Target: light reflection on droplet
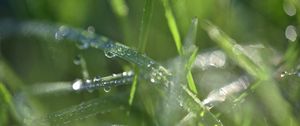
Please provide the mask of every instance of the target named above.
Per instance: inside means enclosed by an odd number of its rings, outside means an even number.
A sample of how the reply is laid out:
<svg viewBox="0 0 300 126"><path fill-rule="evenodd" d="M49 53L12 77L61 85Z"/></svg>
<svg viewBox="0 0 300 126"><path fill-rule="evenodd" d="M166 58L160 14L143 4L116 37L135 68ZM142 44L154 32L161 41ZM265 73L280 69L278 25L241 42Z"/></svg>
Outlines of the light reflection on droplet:
<svg viewBox="0 0 300 126"><path fill-rule="evenodd" d="M286 38L292 42L296 41L297 37L296 27L292 25L291 25L287 26L287 27L285 31L285 34Z"/></svg>
<svg viewBox="0 0 300 126"><path fill-rule="evenodd" d="M93 82L96 83L100 82L101 81L101 77L99 76L97 76L93 78Z"/></svg>
<svg viewBox="0 0 300 126"><path fill-rule="evenodd" d="M65 26L60 26L58 30L55 34L55 39L60 40L64 39L65 36L69 33L69 29Z"/></svg>
<svg viewBox="0 0 300 126"><path fill-rule="evenodd" d="M76 80L72 85L73 90L79 90L80 89L82 84L82 80L78 79L80 80Z"/></svg>
<svg viewBox="0 0 300 126"><path fill-rule="evenodd" d="M108 58L112 58L116 56L115 54L110 51L104 51L106 57Z"/></svg>
<svg viewBox="0 0 300 126"><path fill-rule="evenodd" d="M282 76L282 78L286 76L287 72L288 71L285 71L281 73L280 76L281 78Z"/></svg>
<svg viewBox="0 0 300 126"><path fill-rule="evenodd" d="M286 0L283 4L283 9L286 14L290 16L292 16L296 15L296 13L297 11L295 6L291 3L287 1Z"/></svg>
<svg viewBox="0 0 300 126"><path fill-rule="evenodd" d="M149 80L153 83L155 83L156 82L154 78L152 78Z"/></svg>

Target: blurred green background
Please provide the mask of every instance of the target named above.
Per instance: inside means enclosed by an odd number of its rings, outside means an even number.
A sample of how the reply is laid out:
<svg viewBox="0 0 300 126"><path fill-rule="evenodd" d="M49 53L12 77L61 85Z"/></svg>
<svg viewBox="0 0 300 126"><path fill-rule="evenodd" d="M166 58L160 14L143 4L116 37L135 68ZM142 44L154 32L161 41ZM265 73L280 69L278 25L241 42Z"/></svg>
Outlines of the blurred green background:
<svg viewBox="0 0 300 126"><path fill-rule="evenodd" d="M122 43L134 49L139 49L139 39L141 33L143 10L148 8L151 14L148 19L149 25L146 30L148 35L146 40L145 53L158 62L163 63L178 56L172 35L169 28L165 13L164 1L168 1L182 39L186 35L193 17L199 18L199 23L203 20L209 20L240 44L256 44L260 43L271 48L281 55L285 55L287 51L291 50L287 58L291 68L296 66L299 58L298 39L293 42L287 38L286 28L290 25L294 25L297 36L298 30L300 2L296 0L44 0L0 0L0 20L33 21L48 23L62 24L83 29L93 26L96 34L106 36L111 39ZM0 80L3 84L0 113L0 125L23 125L24 121L15 116L13 109L23 109L27 108L11 108L10 102L15 101L17 94L31 85L65 81L71 82L78 78L82 78L80 67L73 64L73 58L79 54L83 56L86 61L88 70L91 77L98 76L107 76L113 73L117 73L133 68L133 65L117 58L109 59L105 57L103 52L95 49L79 50L73 42L55 42L54 37L47 39L30 36L0 36L0 49L1 59ZM137 95L130 109L114 111L81 121L76 121L67 125L163 125L156 116L160 114L149 104L155 104L160 99L150 95L158 92L152 86L138 86ZM39 115L45 115L94 98L106 98L110 99L119 94L122 100L113 101L106 105L127 105L128 95L130 91L130 86L115 87L108 94L102 91L77 93L71 92L32 96L35 107L27 107L28 111L33 111ZM220 118L224 125L279 125L274 117L269 114L255 95L249 97L239 110L231 110L232 114L222 115L222 111L213 110L216 115L221 115ZM286 84L278 86L290 107L294 119L299 120L300 99L299 77L292 77L277 83ZM218 48L218 45L213 42L199 25L196 42L200 52ZM244 122L239 120L240 115L249 119ZM131 116L127 116L129 111L133 111ZM11 100L5 100L5 97L11 97ZM151 3L146 5L146 1ZM198 96L202 98L206 96Z"/></svg>

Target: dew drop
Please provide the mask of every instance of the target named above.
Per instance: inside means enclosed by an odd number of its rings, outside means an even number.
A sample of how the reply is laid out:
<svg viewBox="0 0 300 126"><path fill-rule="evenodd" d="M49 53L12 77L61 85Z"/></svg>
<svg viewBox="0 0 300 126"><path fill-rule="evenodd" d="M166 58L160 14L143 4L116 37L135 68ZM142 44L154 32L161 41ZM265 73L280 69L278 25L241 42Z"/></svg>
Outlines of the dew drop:
<svg viewBox="0 0 300 126"><path fill-rule="evenodd" d="M93 78L93 82L96 83L100 82L101 81L101 77L99 76L97 76Z"/></svg>
<svg viewBox="0 0 300 126"><path fill-rule="evenodd" d="M99 44L95 41L93 41L90 43L91 47L98 48L99 48Z"/></svg>
<svg viewBox="0 0 300 126"><path fill-rule="evenodd" d="M283 9L287 15L292 16L296 15L297 11L295 5L294 7L293 3L286 1L285 3L284 1L283 8Z"/></svg>
<svg viewBox="0 0 300 126"><path fill-rule="evenodd" d="M82 49L87 49L89 47L89 43L85 41L81 41L83 42L80 42L76 44L79 49L84 50Z"/></svg>
<svg viewBox="0 0 300 126"><path fill-rule="evenodd" d="M60 26L58 30L55 34L55 39L60 40L64 39L64 38L68 33L69 32L67 27L65 26Z"/></svg>
<svg viewBox="0 0 300 126"><path fill-rule="evenodd" d="M242 53L243 51L243 47L241 45L237 44L236 43L233 47L233 52L238 55Z"/></svg>
<svg viewBox="0 0 300 126"><path fill-rule="evenodd" d="M182 107L183 107L183 103L181 102L179 102L179 106Z"/></svg>
<svg viewBox="0 0 300 126"><path fill-rule="evenodd" d="M79 49L86 49L91 45L89 44L91 40L85 39L87 38L83 38L77 43L76 44Z"/></svg>
<svg viewBox="0 0 300 126"><path fill-rule="evenodd" d="M74 57L73 62L75 65L80 65L81 63L81 57L82 56L78 55Z"/></svg>
<svg viewBox="0 0 300 126"><path fill-rule="evenodd" d="M82 84L82 80L79 79L75 81L72 85L73 90L79 90L80 89Z"/></svg>
<svg viewBox="0 0 300 126"><path fill-rule="evenodd" d="M110 51L104 51L106 57L108 58L112 58L116 56L115 54Z"/></svg>
<svg viewBox="0 0 300 126"><path fill-rule="evenodd" d="M123 72L122 75L123 76L127 76L127 72Z"/></svg>
<svg viewBox="0 0 300 126"><path fill-rule="evenodd" d="M92 82L92 80L88 79L85 81L85 84L91 84Z"/></svg>
<svg viewBox="0 0 300 126"><path fill-rule="evenodd" d="M87 29L88 32L91 33L95 33L95 28L93 26L89 26Z"/></svg>
<svg viewBox="0 0 300 126"><path fill-rule="evenodd" d="M281 73L280 76L281 77L283 78L284 77L287 75L287 71L285 71Z"/></svg>
<svg viewBox="0 0 300 126"><path fill-rule="evenodd" d="M104 90L106 93L110 91L111 89L111 87L109 86L105 87L104 86Z"/></svg>
<svg viewBox="0 0 300 126"><path fill-rule="evenodd" d="M155 83L157 81L153 78L152 78L149 80L153 83Z"/></svg>
<svg viewBox="0 0 300 126"><path fill-rule="evenodd" d="M297 37L296 27L292 25L291 25L287 26L287 27L285 31L285 34L286 38L292 42L296 41Z"/></svg>

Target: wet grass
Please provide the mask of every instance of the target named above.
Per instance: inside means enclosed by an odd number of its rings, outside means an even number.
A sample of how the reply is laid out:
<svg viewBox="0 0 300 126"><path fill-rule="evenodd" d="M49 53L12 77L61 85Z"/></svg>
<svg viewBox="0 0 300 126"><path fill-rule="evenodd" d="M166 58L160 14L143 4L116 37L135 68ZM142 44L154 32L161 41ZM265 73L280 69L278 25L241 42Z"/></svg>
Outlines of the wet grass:
<svg viewBox="0 0 300 126"><path fill-rule="evenodd" d="M292 0L263 1L259 4L255 1L235 1L231 0L219 1L185 1L155 0L135 1L113 0L109 2L97 1L90 1L83 4L75 2L71 3L63 0L58 10L55 3L33 1L26 4L28 12L22 10L22 2L12 1L2 3L14 6L14 12L27 17L28 21L1 20L0 27L1 52L0 63L0 125L171 125L195 125L204 126L208 125L257 126L277 125L284 126L299 126L300 73L299 69L299 40L291 41L286 38L285 28L289 25L294 25L298 34L299 13L293 14L293 9L299 10L300 3ZM197 56L217 49L226 55L225 65L221 67L213 66L220 60L215 60L218 55L211 55L205 58L206 67L202 69L195 68ZM245 83L237 79L242 76L246 76L250 83L247 89L236 91L240 87L223 88L233 83ZM204 100L212 93L216 93L217 103L203 104ZM74 14L68 14L69 10L77 10L79 17L73 18ZM96 31L82 30L87 26L94 25ZM72 64L73 58L79 54L78 63ZM34 21L44 17L48 22ZM134 76L124 72L130 70L134 72ZM58 25L53 23L60 23L66 25ZM224 102L222 96L226 96Z"/></svg>

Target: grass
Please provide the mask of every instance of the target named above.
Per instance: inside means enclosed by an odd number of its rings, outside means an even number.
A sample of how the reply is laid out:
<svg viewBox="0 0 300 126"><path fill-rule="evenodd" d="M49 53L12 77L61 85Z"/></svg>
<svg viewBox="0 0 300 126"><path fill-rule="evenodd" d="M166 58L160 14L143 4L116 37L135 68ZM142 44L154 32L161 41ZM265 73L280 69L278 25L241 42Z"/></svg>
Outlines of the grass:
<svg viewBox="0 0 300 126"><path fill-rule="evenodd" d="M152 0L146 0L144 5L143 14L141 22L140 32L139 39L138 50L142 53L146 52L145 51L149 29L151 17L152 16L153 2ZM133 105L132 104L136 90L137 83L138 79L138 72L139 74L138 67L137 69L135 65L135 73L137 73L137 75L135 75L131 88L130 93L129 101L129 105Z"/></svg>
<svg viewBox="0 0 300 126"><path fill-rule="evenodd" d="M184 50L182 44L181 39L178 28L176 23L175 18L174 16L168 0L162 0L164 7L165 11L165 15L167 20L170 31L172 34L177 50L178 54L181 55L188 55L184 57L189 57L189 54L183 54L187 52L187 50ZM188 46L193 46L194 41L195 43L196 31L198 31L194 29L197 29L197 23L193 23L191 27L192 33L189 34L186 39L192 39L190 40L186 40ZM193 79L192 74L188 68L188 70L187 79L189 88L195 93L197 93L196 85L195 84ZM192 56L191 59L193 59L195 58L195 54L193 58ZM198 22L197 20L196 22Z"/></svg>
<svg viewBox="0 0 300 126"><path fill-rule="evenodd" d="M208 1L200 0L181 1L161 0L127 1L123 0L101 1L91 0L84 4L67 2L27 1L25 5L22 1L5 1L0 3L0 53L0 125L147 125L197 125L201 126L212 125L247 126L255 125L260 126L276 125L283 126L299 126L299 119L299 61L299 40L292 42L287 40L284 31L287 26L294 25L298 32L299 14L289 15L282 8L285 3L289 3L298 11L300 3L294 0L266 1L233 1ZM78 91L72 90L72 85L77 78L81 79L83 83L93 82L91 77L95 77L102 76L101 87L109 86L111 91L105 91L101 88L95 92L82 90ZM230 90L217 90L229 84L242 82L236 80L246 75L251 83L247 90L232 95ZM213 91L225 93L226 101L206 106L201 102ZM220 68L213 65L221 59L211 52L217 50L225 54L225 65ZM73 59L78 53L84 53L84 58L79 54L80 69L72 63ZM125 78L124 69L134 71L135 75ZM5 15L17 19L28 19L29 21L4 20ZM83 29L91 24L97 32L93 33ZM207 57L202 59L201 65L197 56ZM15 16L3 12L15 12ZM60 23L65 25L54 24L49 22ZM239 87L231 87L232 91ZM206 69L200 67L204 64ZM133 80L122 81L129 78Z"/></svg>

